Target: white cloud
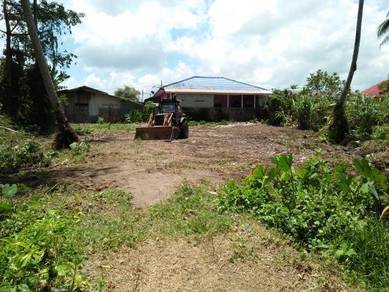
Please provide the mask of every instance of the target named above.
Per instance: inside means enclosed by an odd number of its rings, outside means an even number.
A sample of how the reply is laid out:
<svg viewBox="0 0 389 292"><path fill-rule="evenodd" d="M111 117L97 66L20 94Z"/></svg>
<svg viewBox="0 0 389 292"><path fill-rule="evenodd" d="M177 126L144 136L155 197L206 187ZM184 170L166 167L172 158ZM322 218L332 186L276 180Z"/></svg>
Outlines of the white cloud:
<svg viewBox="0 0 389 292"><path fill-rule="evenodd" d="M81 82L104 86L107 90L126 83L148 91L162 80L166 82L178 80L193 75L221 75L268 87L285 87L291 84L302 84L310 73L320 68L328 71L337 72L344 78L347 73L351 58L355 29L357 2L349 0L329 0L325 1L307 0L296 1L280 0L193 0L187 1L169 0L163 1L97 0L65 0L69 7L87 13L84 23L74 30L74 41L80 62L79 70L85 72ZM377 25L385 18L385 0L372 0L365 3L362 39L358 69L353 84L354 88L363 88L386 77L389 72L389 46L379 49L376 33Z"/></svg>

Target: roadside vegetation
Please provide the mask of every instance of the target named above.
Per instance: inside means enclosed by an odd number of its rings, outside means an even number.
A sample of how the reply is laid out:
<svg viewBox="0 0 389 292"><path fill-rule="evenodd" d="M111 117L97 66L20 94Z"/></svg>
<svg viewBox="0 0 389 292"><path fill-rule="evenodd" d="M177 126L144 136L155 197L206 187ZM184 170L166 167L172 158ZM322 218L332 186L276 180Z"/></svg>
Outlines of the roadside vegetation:
<svg viewBox="0 0 389 292"><path fill-rule="evenodd" d="M387 192L388 188L387 179L365 160L355 160L352 168L342 165L329 166L328 162L316 157L312 157L301 166L293 167L293 156L276 156L273 160L273 167L260 166L240 184L233 181L229 182L220 192L220 198L219 207L221 211L248 212L269 226L277 229L294 238L305 250L319 253L325 260L336 260L347 268L350 276L370 289L386 289L389 285L389 226L386 218L379 218L383 208L389 202Z"/></svg>
<svg viewBox="0 0 389 292"><path fill-rule="evenodd" d="M328 139L328 126L331 121L334 107L343 87L343 82L336 73L330 74L324 71L319 70L310 75L302 89L297 89L294 85L290 89L280 90L276 90L272 96L268 99L262 114L263 118L271 125L280 126L294 126L300 129L318 131L323 134L323 138ZM346 108L346 114L350 129L350 134L345 143L349 141L362 141L372 139L386 139L389 122L389 100L388 96L374 97L364 97L360 92L351 92L349 98Z"/></svg>
<svg viewBox="0 0 389 292"><path fill-rule="evenodd" d="M229 234L237 234L231 240L231 250L223 250L222 254L228 253L227 263L233 265L237 263L255 263L261 249L255 245L259 243L253 240L258 237L269 246L284 248L283 260L290 259L297 266L309 264L310 259L291 254L287 249L287 241L278 235L259 230L250 214L237 214L233 212L221 212L218 208L218 199L212 186L206 183L196 186L185 183L170 199L144 210L132 208L130 193L109 189L99 192L80 191L71 186L59 185L55 189L44 187L25 197L21 194L2 197L3 206L7 203L7 210L2 209L0 235L3 239L0 243L0 274L1 278L0 289L21 291L55 289L71 291L94 291L109 290L106 280L89 274L86 261L91 257L117 250L124 247L137 248L149 241L179 240L183 239L196 245L205 244L210 245L211 254L219 253L217 237ZM319 269L322 287L334 287L342 286L340 280L329 280L332 274ZM253 238L245 235L250 229L252 234ZM281 259L273 258L274 264Z"/></svg>

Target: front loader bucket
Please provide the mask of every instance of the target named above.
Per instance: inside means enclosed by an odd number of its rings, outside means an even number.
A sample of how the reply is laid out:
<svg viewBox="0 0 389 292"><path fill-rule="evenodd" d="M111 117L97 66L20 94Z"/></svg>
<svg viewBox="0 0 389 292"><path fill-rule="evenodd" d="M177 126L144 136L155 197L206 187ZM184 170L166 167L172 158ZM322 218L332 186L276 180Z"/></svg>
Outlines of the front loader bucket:
<svg viewBox="0 0 389 292"><path fill-rule="evenodd" d="M171 140L175 138L176 138L176 133L178 129L174 127L170 126L156 126L152 127L146 127L136 128L135 139L150 140Z"/></svg>

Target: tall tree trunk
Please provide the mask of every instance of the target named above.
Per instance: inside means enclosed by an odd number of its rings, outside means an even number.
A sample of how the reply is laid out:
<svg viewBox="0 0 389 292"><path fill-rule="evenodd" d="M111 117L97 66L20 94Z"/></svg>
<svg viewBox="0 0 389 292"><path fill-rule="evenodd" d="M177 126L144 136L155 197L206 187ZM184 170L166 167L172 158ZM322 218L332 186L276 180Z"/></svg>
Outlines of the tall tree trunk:
<svg viewBox="0 0 389 292"><path fill-rule="evenodd" d="M5 62L5 75L3 81L3 86L5 98L5 107L8 114L14 121L18 122L18 114L19 110L18 101L18 97L15 93L13 86L14 81L13 78L13 54L11 44L12 37L12 33L10 24L8 8L8 0L3 0L3 15L5 24L6 34Z"/></svg>
<svg viewBox="0 0 389 292"><path fill-rule="evenodd" d="M67 119L63 108L59 101L49 70L49 68L43 52L42 46L38 36L37 29L34 20L30 5L29 0L21 0L22 8L27 25L29 34L31 39L34 50L36 60L39 66L40 71L42 75L42 79L50 102L55 111L56 118L57 122L58 132L56 136L54 146L57 148L67 148L70 144L80 140L75 132L71 127Z"/></svg>
<svg viewBox="0 0 389 292"><path fill-rule="evenodd" d="M349 94L350 88L354 73L357 69L357 62L360 44L363 13L364 0L359 0L358 14L357 19L355 40L354 47L351 64L346 82L340 97L334 109L333 117L333 121L330 127L330 138L333 142L338 143L344 142L348 134L349 130L347 119L345 113L345 106L348 94Z"/></svg>

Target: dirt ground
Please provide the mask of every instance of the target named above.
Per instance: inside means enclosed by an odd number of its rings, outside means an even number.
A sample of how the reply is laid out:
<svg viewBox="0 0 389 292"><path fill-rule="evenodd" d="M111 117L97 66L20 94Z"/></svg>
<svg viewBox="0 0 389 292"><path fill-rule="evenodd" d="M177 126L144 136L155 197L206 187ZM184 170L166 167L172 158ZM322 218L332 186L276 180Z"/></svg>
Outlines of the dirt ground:
<svg viewBox="0 0 389 292"><path fill-rule="evenodd" d="M190 138L185 140L177 140L172 142L162 141L146 141L134 140L134 133L118 132L99 133L89 137L92 148L85 163L70 166L58 165L50 169L50 177L68 180L79 185L83 189L101 190L109 187L113 187L132 192L134 196L134 204L139 207L151 205L169 196L185 180L195 183L205 179L216 183L220 183L231 178L239 179L247 175L257 164L270 164L273 155L292 153L297 164L303 161L318 149L321 149L322 157L339 160L347 160L351 157L343 147L327 145L323 143L311 132L279 127L273 127L261 124L237 123L220 126L199 126L190 128Z"/></svg>
<svg viewBox="0 0 389 292"><path fill-rule="evenodd" d="M85 162L77 164L61 164L52 166L48 174L51 179L78 185L80 189L101 190L108 188L117 188L131 192L134 196L133 201L136 208L143 208L156 203L170 196L184 180L196 183L206 180L216 184L221 184L229 179L241 179L251 172L257 164L270 164L274 155L292 153L296 163L300 163L320 149L323 158L334 160L350 160L351 156L344 147L332 146L322 143L314 133L287 128L273 127L265 125L237 123L223 126L199 126L190 128L190 139L171 141L144 141L134 140L134 132L96 132L83 137L92 145ZM84 265L86 274L92 279L103 278L111 291L306 291L310 290L331 291L351 290L332 272L328 272L309 261L301 261L300 255L287 240L277 241L270 231L256 222L256 225L238 227L242 229L199 240L184 238L151 239L133 248L122 246L113 251L107 251L92 255Z"/></svg>
<svg viewBox="0 0 389 292"><path fill-rule="evenodd" d="M93 256L86 264L86 272L90 277L106 279L108 288L114 291L277 291L353 291L345 285L331 272L325 271L316 264L300 259L299 253L295 250L284 240L278 240L263 227L257 225L247 225L237 231L201 240L151 240L137 248L122 247L115 251Z"/></svg>

